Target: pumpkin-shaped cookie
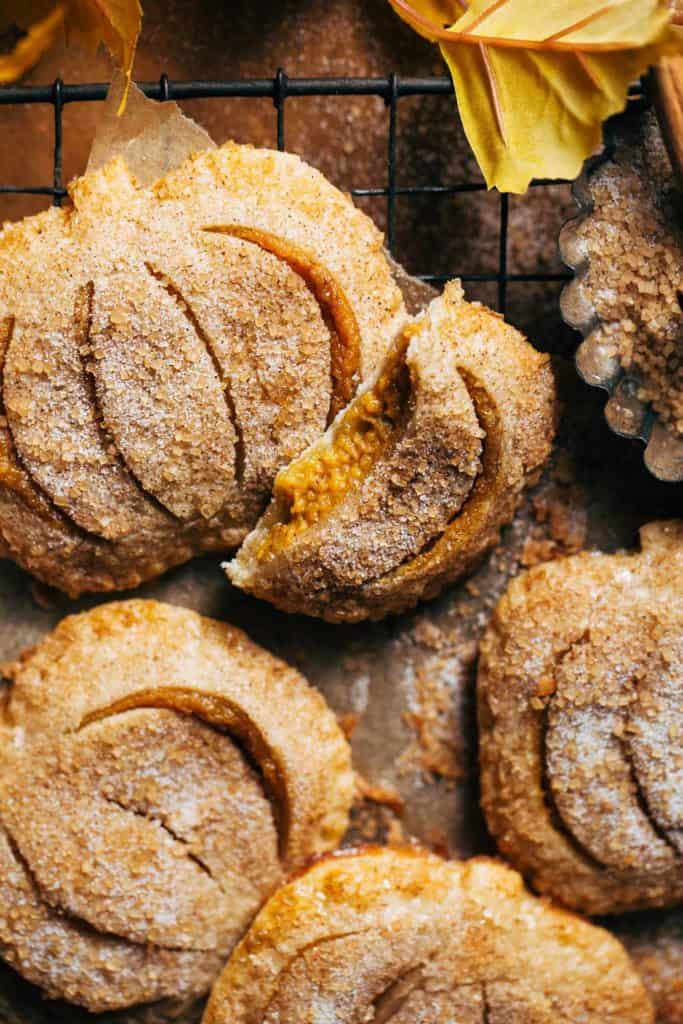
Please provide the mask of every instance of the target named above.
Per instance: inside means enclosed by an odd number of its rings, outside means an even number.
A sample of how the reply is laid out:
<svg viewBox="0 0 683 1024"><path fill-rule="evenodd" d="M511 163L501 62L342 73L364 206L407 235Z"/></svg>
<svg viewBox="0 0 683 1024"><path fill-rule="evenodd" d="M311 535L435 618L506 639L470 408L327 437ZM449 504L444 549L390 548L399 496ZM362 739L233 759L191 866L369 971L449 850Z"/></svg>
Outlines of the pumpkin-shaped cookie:
<svg viewBox="0 0 683 1024"><path fill-rule="evenodd" d="M593 914L679 904L683 893L683 522L651 523L641 530L642 551L635 554L584 554L538 566L514 580L498 606L482 642L478 676L479 736L482 800L489 826L504 853L543 892L570 906Z"/></svg>
<svg viewBox="0 0 683 1024"><path fill-rule="evenodd" d="M150 188L139 188L120 159L75 182L69 192L74 205L45 212L4 229L0 235L0 530L5 551L38 577L73 594L132 586L201 551L236 547L266 506L275 473L313 441L377 364L406 314L373 223L318 173L294 156L230 144L191 158Z"/></svg>
<svg viewBox="0 0 683 1024"><path fill-rule="evenodd" d="M610 934L528 894L518 873L488 859L449 863L414 849L370 850L325 859L278 891L264 907L214 987L203 1024L359 1024L362 1020L376 1024L559 1024L652 1024L653 1014L643 986L621 945Z"/></svg>
<svg viewBox="0 0 683 1024"><path fill-rule="evenodd" d="M107 605L65 620L27 658L8 669L12 683L3 713L0 741L0 956L48 993L99 1010L205 992L262 903L287 872L336 845L345 830L353 787L349 748L324 700L293 670L251 642L241 631L191 612L153 602L133 601Z"/></svg>

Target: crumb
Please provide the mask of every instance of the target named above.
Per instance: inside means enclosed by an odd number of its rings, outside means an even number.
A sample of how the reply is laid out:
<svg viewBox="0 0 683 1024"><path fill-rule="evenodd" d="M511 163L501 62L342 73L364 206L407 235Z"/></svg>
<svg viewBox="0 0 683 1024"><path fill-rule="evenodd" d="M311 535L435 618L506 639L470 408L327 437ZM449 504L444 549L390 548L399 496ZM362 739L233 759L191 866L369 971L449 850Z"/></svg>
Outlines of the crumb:
<svg viewBox="0 0 683 1024"><path fill-rule="evenodd" d="M536 691L536 695L539 697L546 697L552 695L556 689L556 683L553 678L546 676L542 676L538 681Z"/></svg>
<svg viewBox="0 0 683 1024"><path fill-rule="evenodd" d="M558 554L557 547L553 541L547 538L538 538L530 536L525 542L521 555L521 563L526 569L542 563L553 560Z"/></svg>
<svg viewBox="0 0 683 1024"><path fill-rule="evenodd" d="M360 719L360 715L356 712L347 712L336 717L340 728L348 740L351 739Z"/></svg>
<svg viewBox="0 0 683 1024"><path fill-rule="evenodd" d="M444 639L442 631L432 622L425 618L421 618L413 629L413 637L417 643L434 650L439 650L444 644Z"/></svg>
<svg viewBox="0 0 683 1024"><path fill-rule="evenodd" d="M404 800L395 788L388 786L372 784L358 772L355 773L357 798L387 807L399 818L404 813L405 807Z"/></svg>
<svg viewBox="0 0 683 1024"><path fill-rule="evenodd" d="M343 840L342 847L347 848L369 843L391 844L398 845L406 842L406 837L400 816L403 812L404 805L399 795L382 787L373 787L356 772L357 791L355 804L352 808L350 826ZM387 803L387 796L391 797L391 804ZM400 812L395 810L400 806Z"/></svg>
<svg viewBox="0 0 683 1024"><path fill-rule="evenodd" d="M460 730L456 719L452 692L433 665L427 669L421 668L416 673L414 706L403 713L403 719L415 734L415 738L397 761L399 769L402 773L414 771L455 782L464 778L466 773L464 752L458 738ZM473 644L469 652L473 661L476 651Z"/></svg>
<svg viewBox="0 0 683 1024"><path fill-rule="evenodd" d="M573 480L573 473L570 461L565 456L555 469L550 480L532 499L531 508L535 523L523 546L520 561L526 568L566 555L576 554L584 548L586 543L588 519L585 493Z"/></svg>

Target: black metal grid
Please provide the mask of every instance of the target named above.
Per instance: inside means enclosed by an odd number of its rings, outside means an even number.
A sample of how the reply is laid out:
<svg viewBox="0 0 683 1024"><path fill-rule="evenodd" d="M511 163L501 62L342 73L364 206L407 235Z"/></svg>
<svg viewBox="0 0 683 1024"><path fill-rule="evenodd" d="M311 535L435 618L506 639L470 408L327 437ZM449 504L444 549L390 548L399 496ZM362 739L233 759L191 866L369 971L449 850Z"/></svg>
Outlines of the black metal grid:
<svg viewBox="0 0 683 1024"><path fill-rule="evenodd" d="M387 197L387 248L394 255L396 207L398 197L431 194L443 195L484 191L487 185L479 181L440 183L403 187L397 186L397 144L400 99L410 96L429 96L453 94L452 82L446 77L420 78L403 78L394 73L385 78L289 78L281 68L273 78L224 81L172 81L164 74L157 83L138 83L147 97L160 101L214 98L271 98L276 111L277 147L283 151L286 147L285 114L286 101L297 97L328 96L375 96L383 99L388 109L387 170L386 183L377 187L350 189L355 197ZM51 85L0 87L0 105L32 103L52 105L54 114L53 180L50 186L29 187L0 183L0 194L26 194L52 196L55 205L59 205L66 194L62 179L62 111L67 103L104 101L109 86L105 83L68 85L58 78ZM499 251L497 272L471 273L455 267L450 273L414 275L423 280L437 285L457 276L465 282L496 282L498 291L497 307L502 314L506 312L508 283L513 282L560 282L572 276L565 272L509 273L508 266L509 195L502 193L499 197ZM532 188L568 184L564 179L539 179L532 182ZM639 97L642 90L634 87L631 91L632 99Z"/></svg>

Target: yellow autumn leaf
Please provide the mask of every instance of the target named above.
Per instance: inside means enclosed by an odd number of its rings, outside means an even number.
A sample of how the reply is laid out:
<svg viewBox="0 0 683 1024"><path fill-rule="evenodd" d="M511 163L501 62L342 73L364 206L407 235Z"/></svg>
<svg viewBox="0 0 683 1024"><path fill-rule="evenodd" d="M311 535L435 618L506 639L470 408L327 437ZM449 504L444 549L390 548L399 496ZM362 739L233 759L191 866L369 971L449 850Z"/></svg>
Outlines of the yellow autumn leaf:
<svg viewBox="0 0 683 1024"><path fill-rule="evenodd" d="M425 21L418 23L412 23L412 27L426 38L433 42L436 41L434 34L434 29L443 29L452 25L467 9L467 3L463 0L426 0L418 5L419 11Z"/></svg>
<svg viewBox="0 0 683 1024"><path fill-rule="evenodd" d="M389 0L396 11L420 33L438 43L452 75L464 128L489 187L511 192L524 192L533 177L576 177L585 159L600 146L602 121L625 107L629 84L664 55L683 51L681 33L672 26L668 0L534 0L473 0L468 4L415 0ZM450 7L457 16L446 28L441 20Z"/></svg>
<svg viewBox="0 0 683 1024"><path fill-rule="evenodd" d="M8 74L12 67L19 70L18 77L36 61L26 64L29 55L40 57L38 50L41 45L46 49L63 23L67 39L74 39L94 51L102 40L124 72L126 85L122 97L120 111L124 108L131 77L136 46L141 26L142 12L139 0L63 0L58 4L52 4L53 11L45 18L46 0L2 0L2 18L5 23L15 22L28 31L28 35L22 38L7 59L6 69ZM48 23L52 34L50 38L47 28Z"/></svg>
<svg viewBox="0 0 683 1024"><path fill-rule="evenodd" d="M122 96L119 112L125 107L131 76L137 42L141 26L142 12L139 0L69 0L69 13L66 24L67 38L73 38L94 50L102 40L124 72L125 86Z"/></svg>

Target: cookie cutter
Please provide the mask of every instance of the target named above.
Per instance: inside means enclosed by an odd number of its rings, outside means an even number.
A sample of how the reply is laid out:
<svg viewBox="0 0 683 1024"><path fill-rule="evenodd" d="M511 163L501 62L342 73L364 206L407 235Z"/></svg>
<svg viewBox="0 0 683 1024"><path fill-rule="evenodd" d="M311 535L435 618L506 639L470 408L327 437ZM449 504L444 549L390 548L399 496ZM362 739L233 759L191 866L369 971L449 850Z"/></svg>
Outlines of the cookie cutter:
<svg viewBox="0 0 683 1024"><path fill-rule="evenodd" d="M589 257L578 229L593 212L594 204L590 184L593 173L612 157L617 147L614 123L606 126L606 145L601 153L587 161L583 171L573 184L573 196L578 208L578 215L567 222L560 233L559 246L562 260L574 273L574 278L562 291L560 305L564 321L584 336L575 357L578 373L587 384L603 389L609 396L605 406L605 418L612 431L619 436L645 442L644 463L653 476L665 482L683 482L683 435L674 434L661 423L650 405L638 397L641 381L636 371L624 369L613 345L608 343L598 330L600 319L592 303L585 284L589 269Z"/></svg>

